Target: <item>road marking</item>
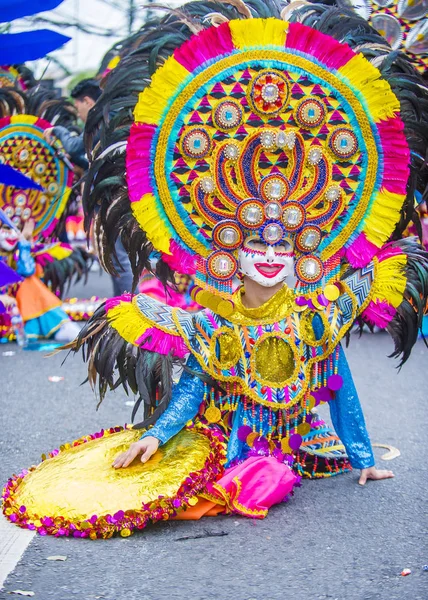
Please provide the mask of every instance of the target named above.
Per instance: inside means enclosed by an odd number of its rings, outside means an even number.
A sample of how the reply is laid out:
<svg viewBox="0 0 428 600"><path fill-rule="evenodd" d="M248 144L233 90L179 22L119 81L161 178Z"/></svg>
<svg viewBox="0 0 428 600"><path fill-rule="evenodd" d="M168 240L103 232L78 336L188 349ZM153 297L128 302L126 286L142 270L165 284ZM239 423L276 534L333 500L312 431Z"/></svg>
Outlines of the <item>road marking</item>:
<svg viewBox="0 0 428 600"><path fill-rule="evenodd" d="M6 578L14 569L24 552L34 536L35 532L19 528L11 523L4 517L3 513L0 513L0 590Z"/></svg>

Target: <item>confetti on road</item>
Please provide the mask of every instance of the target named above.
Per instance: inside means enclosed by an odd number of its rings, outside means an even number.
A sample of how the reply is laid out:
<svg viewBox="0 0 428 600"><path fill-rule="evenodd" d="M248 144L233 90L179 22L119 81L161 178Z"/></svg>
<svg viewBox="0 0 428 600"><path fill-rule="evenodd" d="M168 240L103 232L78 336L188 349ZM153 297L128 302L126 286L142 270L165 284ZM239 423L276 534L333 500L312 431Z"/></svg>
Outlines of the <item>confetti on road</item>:
<svg viewBox="0 0 428 600"><path fill-rule="evenodd" d="M135 403L134 401L126 401L125 404L127 406L133 407Z"/></svg>
<svg viewBox="0 0 428 600"><path fill-rule="evenodd" d="M16 354L16 352L14 351L6 351L1 353L3 354L1 355L6 356L12 356Z"/></svg>
<svg viewBox="0 0 428 600"><path fill-rule="evenodd" d="M50 556L45 560L54 561L65 561L67 560L67 556L63 555L52 555L54 556Z"/></svg>
<svg viewBox="0 0 428 600"><path fill-rule="evenodd" d="M403 576L407 576L411 574L411 569L407 568L406 568L402 570L401 575Z"/></svg>
<svg viewBox="0 0 428 600"><path fill-rule="evenodd" d="M423 565L422 570L422 571L427 572L428 572L428 565Z"/></svg>
<svg viewBox="0 0 428 600"><path fill-rule="evenodd" d="M35 595L36 594L32 591L16 590L15 590L8 593L13 594L24 596L31 597Z"/></svg>
<svg viewBox="0 0 428 600"><path fill-rule="evenodd" d="M50 381L56 383L64 380L64 377L58 376L49 376L48 379Z"/></svg>

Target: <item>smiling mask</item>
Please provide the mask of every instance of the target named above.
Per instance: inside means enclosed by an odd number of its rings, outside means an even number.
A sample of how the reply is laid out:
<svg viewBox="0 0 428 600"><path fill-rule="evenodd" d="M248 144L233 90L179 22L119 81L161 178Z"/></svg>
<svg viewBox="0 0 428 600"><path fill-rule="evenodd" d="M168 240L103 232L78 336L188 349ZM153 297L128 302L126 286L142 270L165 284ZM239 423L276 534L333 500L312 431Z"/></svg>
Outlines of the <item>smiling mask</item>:
<svg viewBox="0 0 428 600"><path fill-rule="evenodd" d="M246 239L243 245L238 252L240 270L242 274L248 277L264 287L272 287L283 281L294 272L294 254L292 248L291 243L286 240L279 245L273 246L265 243L257 237L251 237Z"/></svg>

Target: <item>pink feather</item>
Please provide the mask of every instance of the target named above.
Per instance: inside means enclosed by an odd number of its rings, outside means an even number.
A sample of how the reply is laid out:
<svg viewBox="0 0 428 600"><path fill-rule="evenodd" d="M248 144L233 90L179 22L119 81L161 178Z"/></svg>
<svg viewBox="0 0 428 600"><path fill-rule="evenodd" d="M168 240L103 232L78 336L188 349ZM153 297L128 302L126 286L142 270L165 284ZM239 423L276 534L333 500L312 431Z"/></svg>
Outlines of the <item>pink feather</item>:
<svg viewBox="0 0 428 600"><path fill-rule="evenodd" d="M106 312L107 312L119 305L119 304L123 302L128 302L129 304L132 300L132 295L128 293L126 293L120 296L107 299L105 303Z"/></svg>
<svg viewBox="0 0 428 600"><path fill-rule="evenodd" d="M379 250L379 248L369 241L366 237L364 233L360 233L356 240L346 250L346 257L353 268L360 268L366 266L371 261L373 257Z"/></svg>
<svg viewBox="0 0 428 600"><path fill-rule="evenodd" d="M356 54L346 44L340 43L332 38L309 27L298 23L290 23L285 44L287 48L294 49L310 55L318 59L329 68L338 69L347 63Z"/></svg>
<svg viewBox="0 0 428 600"><path fill-rule="evenodd" d="M175 240L171 239L170 244L170 255L162 253L162 260L168 264L170 268L182 274L192 275L196 272L195 257L181 247Z"/></svg>
<svg viewBox="0 0 428 600"><path fill-rule="evenodd" d="M396 309L385 301L381 301L377 300L376 302L371 301L367 307L363 312L362 315L365 321L369 322L371 324L383 329L389 324L394 317L396 313Z"/></svg>
<svg viewBox="0 0 428 600"><path fill-rule="evenodd" d="M146 193L153 193L149 175L149 171L151 164L151 145L157 129L154 125L135 123L131 128L126 157L127 180L131 202L138 202Z"/></svg>
<svg viewBox="0 0 428 600"><path fill-rule="evenodd" d="M407 183L409 176L410 151L404 133L404 125L399 117L395 117L379 122L377 125L378 132L381 139L383 154L383 160L384 166L383 170L382 187L390 192L405 195Z"/></svg>
<svg viewBox="0 0 428 600"><path fill-rule="evenodd" d="M174 52L174 58L191 73L199 66L203 64L207 61L222 55L231 53L235 49L232 39L229 24L226 22L217 27L212 27L206 30L203 30L200 34L192 36L189 41L184 44Z"/></svg>
<svg viewBox="0 0 428 600"><path fill-rule="evenodd" d="M134 342L142 349L156 352L160 354L167 355L171 352L174 355L180 358L184 358L189 352L188 348L180 337L169 334L154 328L149 328Z"/></svg>

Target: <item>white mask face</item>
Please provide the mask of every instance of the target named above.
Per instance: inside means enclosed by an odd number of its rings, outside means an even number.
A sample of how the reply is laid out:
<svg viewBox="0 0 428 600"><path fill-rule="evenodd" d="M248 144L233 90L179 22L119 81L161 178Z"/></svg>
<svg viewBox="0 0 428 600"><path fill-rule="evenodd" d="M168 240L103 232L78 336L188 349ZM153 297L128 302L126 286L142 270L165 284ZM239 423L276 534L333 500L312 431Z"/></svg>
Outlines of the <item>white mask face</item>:
<svg viewBox="0 0 428 600"><path fill-rule="evenodd" d="M277 245L273 246L267 244L257 236L252 236L247 238L238 252L240 270L242 274L246 276L265 287L272 287L285 280L286 278L294 273L294 254L291 242L286 240Z"/></svg>
<svg viewBox="0 0 428 600"><path fill-rule="evenodd" d="M5 226L0 228L0 249L1 249L7 252L12 252L15 248L17 244L18 240L18 234L13 230Z"/></svg>

